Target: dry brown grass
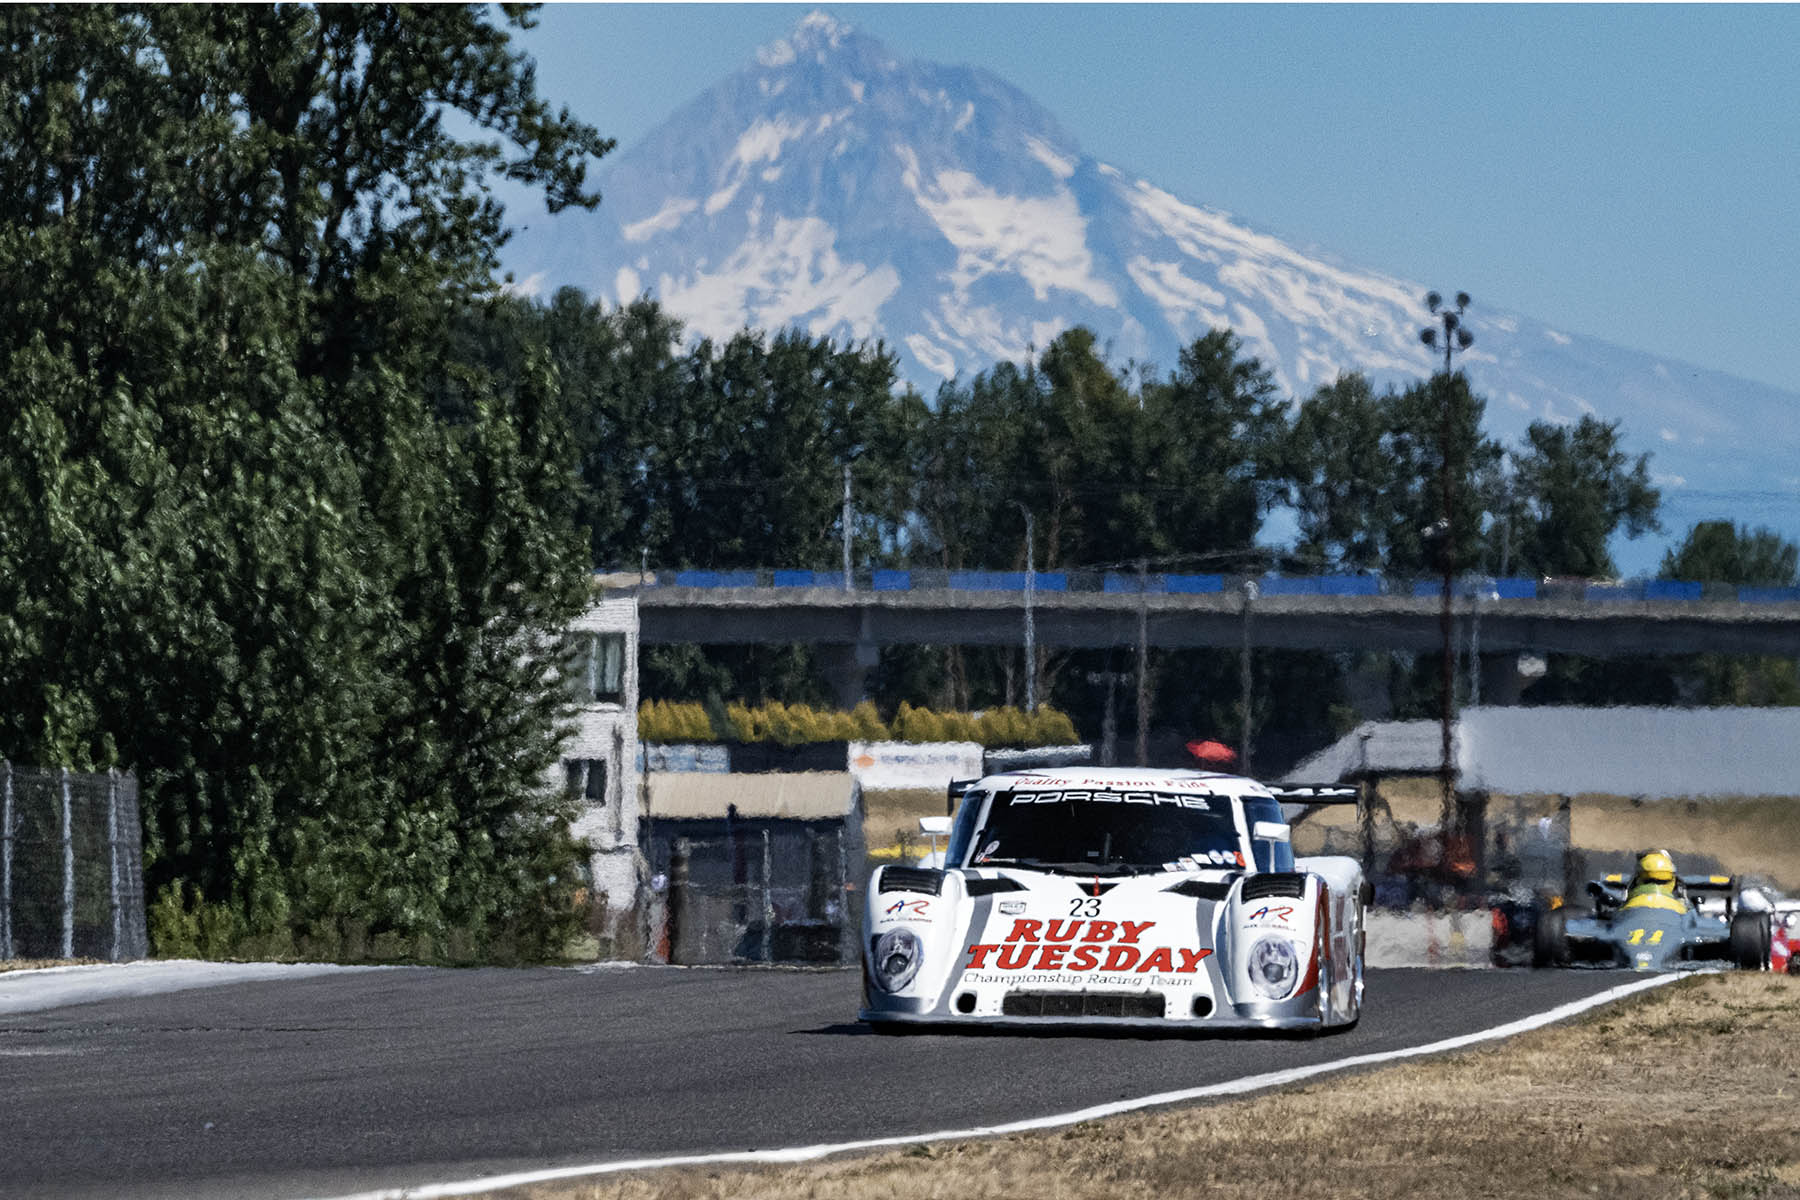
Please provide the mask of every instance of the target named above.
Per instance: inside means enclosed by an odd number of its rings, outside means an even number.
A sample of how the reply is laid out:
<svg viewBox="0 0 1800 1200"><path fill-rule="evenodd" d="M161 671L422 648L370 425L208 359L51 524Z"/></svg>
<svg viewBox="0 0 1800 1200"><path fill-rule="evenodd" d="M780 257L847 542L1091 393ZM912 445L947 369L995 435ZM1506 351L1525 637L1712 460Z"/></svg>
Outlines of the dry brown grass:
<svg viewBox="0 0 1800 1200"><path fill-rule="evenodd" d="M918 818L945 815L946 799L944 791L936 789L896 789L864 792L864 843L871 852L904 843L915 856L921 852L921 836L918 830Z"/></svg>
<svg viewBox="0 0 1800 1200"><path fill-rule="evenodd" d="M1573 842L1584 849L1628 852L1651 846L1667 847L1680 863L1682 850L1710 854L1732 873L1763 876L1786 888L1800 887L1800 800L1771 798L1633 802L1626 797L1576 797L1571 806Z"/></svg>
<svg viewBox="0 0 1800 1200"><path fill-rule="evenodd" d="M504 1195L523 1200L769 1200L803 1197L861 1200L1011 1197L1105 1200L1122 1195L1241 1198L1428 1196L1433 1200L1530 1200L1535 1197L1679 1198L1800 1197L1800 1064L1791 1048L1800 1008L1800 978L1725 974L1678 983L1565 1025L1477 1051L1320 1082L1240 1101L1127 1116L1047 1133L932 1145L782 1168L673 1170L514 1190Z"/></svg>

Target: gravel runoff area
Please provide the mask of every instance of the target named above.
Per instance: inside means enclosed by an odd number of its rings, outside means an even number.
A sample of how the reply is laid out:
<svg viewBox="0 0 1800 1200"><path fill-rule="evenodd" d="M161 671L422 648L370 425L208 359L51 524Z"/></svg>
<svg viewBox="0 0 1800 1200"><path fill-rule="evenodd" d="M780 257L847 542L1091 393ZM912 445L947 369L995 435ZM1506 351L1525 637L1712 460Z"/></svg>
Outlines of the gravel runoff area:
<svg viewBox="0 0 1800 1200"><path fill-rule="evenodd" d="M672 1169L484 1193L505 1200L885 1200L968 1200L972 1197L1046 1197L1055 1200L1106 1200L1123 1195L1279 1200L1298 1195L1362 1198L1417 1196L1440 1200L1621 1197L1740 1200L1800 1197L1800 1063L1793 1036L1800 1023L1800 977L1726 973L1693 978L1638 994L1569 1023L1455 1055L1327 1079L1238 1101L1111 1118L1058 1131L909 1147L787 1167Z"/></svg>

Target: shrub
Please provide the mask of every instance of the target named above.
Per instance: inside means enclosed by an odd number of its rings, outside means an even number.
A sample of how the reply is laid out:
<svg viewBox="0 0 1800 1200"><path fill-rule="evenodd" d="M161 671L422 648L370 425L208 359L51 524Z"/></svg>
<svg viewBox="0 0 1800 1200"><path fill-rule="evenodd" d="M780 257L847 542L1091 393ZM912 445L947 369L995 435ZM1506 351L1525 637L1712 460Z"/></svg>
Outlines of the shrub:
<svg viewBox="0 0 1800 1200"><path fill-rule="evenodd" d="M1015 707L994 708L979 715L962 712L937 712L902 702L891 724L883 722L873 703L866 700L848 712L769 700L754 707L737 700L724 707L724 723L730 739L744 743L771 742L785 746L834 741L975 742L988 747L1072 744L1079 739L1068 715L1045 706L1030 715ZM641 703L638 715L639 736L644 742L715 742L720 740L702 704L691 702L652 701Z"/></svg>

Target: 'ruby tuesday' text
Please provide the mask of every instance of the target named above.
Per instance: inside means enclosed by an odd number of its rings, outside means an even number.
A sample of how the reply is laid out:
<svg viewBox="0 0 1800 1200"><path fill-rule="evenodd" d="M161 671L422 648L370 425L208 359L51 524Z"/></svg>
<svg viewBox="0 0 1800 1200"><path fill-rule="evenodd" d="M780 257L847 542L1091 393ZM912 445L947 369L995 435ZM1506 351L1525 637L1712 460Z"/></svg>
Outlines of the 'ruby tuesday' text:
<svg viewBox="0 0 1800 1200"><path fill-rule="evenodd" d="M1209 948L1141 947L1138 939L1156 923L1152 921L1054 920L1015 919L1011 930L1002 943L981 943L968 946L967 970L994 968L1002 970L1047 970L1190 974L1198 972L1200 963L1213 952Z"/></svg>

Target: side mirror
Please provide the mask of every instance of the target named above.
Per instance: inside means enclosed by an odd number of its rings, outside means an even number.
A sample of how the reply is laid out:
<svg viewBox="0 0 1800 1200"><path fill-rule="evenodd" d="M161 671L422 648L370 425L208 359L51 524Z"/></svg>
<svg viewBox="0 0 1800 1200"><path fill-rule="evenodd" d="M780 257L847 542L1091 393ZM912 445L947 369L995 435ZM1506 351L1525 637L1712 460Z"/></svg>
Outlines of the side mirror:
<svg viewBox="0 0 1800 1200"><path fill-rule="evenodd" d="M945 816L928 816L919 818L919 828L921 833L933 837L948 836L952 829L952 818Z"/></svg>
<svg viewBox="0 0 1800 1200"><path fill-rule="evenodd" d="M1291 825L1270 821L1257 821L1252 825L1251 832L1252 839L1265 840L1286 843L1291 840Z"/></svg>

